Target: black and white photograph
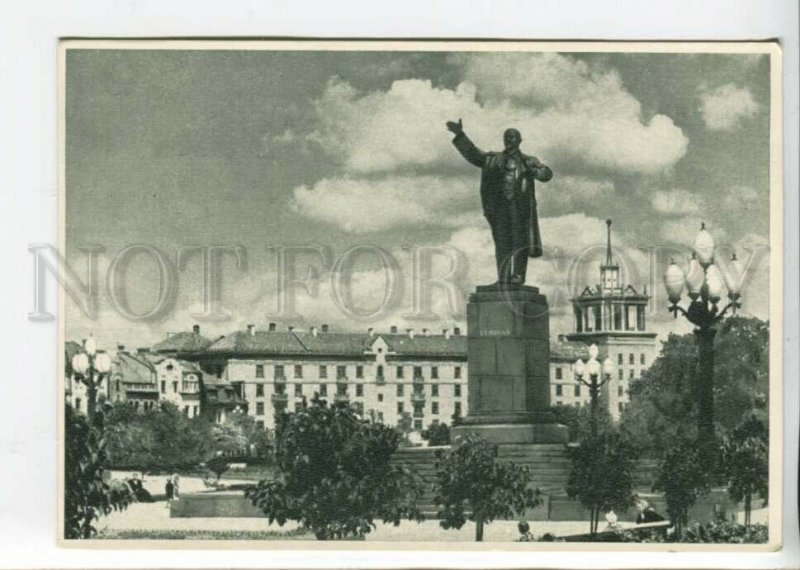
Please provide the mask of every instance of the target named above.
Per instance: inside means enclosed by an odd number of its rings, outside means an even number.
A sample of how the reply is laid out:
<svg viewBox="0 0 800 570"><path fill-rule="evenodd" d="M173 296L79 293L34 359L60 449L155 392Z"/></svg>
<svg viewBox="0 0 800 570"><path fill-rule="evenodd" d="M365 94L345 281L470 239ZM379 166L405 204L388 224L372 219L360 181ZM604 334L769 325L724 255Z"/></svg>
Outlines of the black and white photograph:
<svg viewBox="0 0 800 570"><path fill-rule="evenodd" d="M783 195L780 135L782 52L777 42L638 43L430 41L209 41L65 40L59 45L60 244L31 246L37 277L57 266L63 279L59 315L59 544L75 548L161 548L201 541L204 548L336 544L363 550L410 542L423 548L570 549L577 547L671 551L696 548L772 551L782 545L783 339Z"/></svg>

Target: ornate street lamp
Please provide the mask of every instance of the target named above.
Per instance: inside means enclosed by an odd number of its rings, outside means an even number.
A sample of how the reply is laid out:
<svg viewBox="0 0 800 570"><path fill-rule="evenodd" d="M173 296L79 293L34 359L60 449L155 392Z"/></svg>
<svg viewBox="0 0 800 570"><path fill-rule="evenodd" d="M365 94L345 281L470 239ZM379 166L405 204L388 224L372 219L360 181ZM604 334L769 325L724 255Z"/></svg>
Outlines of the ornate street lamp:
<svg viewBox="0 0 800 570"><path fill-rule="evenodd" d="M98 352L95 340L91 336L83 342L83 351L74 354L71 365L76 379L86 385L88 398L87 407L87 414L91 422L94 420L98 389L102 384L103 380L107 378L111 368L111 359L107 352Z"/></svg>
<svg viewBox="0 0 800 570"><path fill-rule="evenodd" d="M713 345L717 323L721 321L729 310L734 314L740 306L740 291L743 269L735 254L729 262L724 276L714 261L715 245L713 238L703 223L693 246L693 254L686 273L672 260L664 275L664 282L670 304L669 310L676 319L679 312L695 325L694 333L698 349L697 395L698 399L698 441L704 446L714 445L713 412L714 352ZM679 305L684 286L690 299L687 310ZM719 307L723 288L727 288L729 301L720 311Z"/></svg>
<svg viewBox="0 0 800 570"><path fill-rule="evenodd" d="M602 365L597 359L599 352L598 347L592 343L589 349L590 359L585 363L579 358L575 364L575 369L576 381L588 387L590 392L591 420L591 434L592 440L596 439L598 426L598 401L600 389L609 381L613 374L616 367L610 358L606 358ZM584 379L585 374L589 379L588 381Z"/></svg>

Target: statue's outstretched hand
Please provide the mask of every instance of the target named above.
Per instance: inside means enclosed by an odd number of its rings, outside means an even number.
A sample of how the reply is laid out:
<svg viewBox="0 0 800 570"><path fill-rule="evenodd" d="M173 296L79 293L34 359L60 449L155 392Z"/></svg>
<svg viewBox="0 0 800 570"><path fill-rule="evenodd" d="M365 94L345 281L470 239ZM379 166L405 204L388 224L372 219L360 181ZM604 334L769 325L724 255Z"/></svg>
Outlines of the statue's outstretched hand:
<svg viewBox="0 0 800 570"><path fill-rule="evenodd" d="M458 122L449 121L446 123L447 129L456 135L463 133L463 129L462 122L461 118L459 118Z"/></svg>

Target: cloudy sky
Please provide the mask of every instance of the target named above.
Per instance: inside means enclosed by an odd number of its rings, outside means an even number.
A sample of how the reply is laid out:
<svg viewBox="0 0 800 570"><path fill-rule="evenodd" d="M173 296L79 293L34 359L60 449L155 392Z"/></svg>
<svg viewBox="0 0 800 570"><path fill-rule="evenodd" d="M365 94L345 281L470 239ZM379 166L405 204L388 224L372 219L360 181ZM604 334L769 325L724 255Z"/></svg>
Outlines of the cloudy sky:
<svg viewBox="0 0 800 570"><path fill-rule="evenodd" d="M231 320L214 322L191 316L203 312L202 256L189 257L175 274L175 299L158 318L132 322L119 315L103 290L95 319L85 316L71 300L67 302L68 339L94 333L102 343L143 346L198 323L212 337L252 323L280 321L302 327L325 322L338 329L405 327L437 329L463 323L463 304L457 296L453 307L442 289L434 289L431 319L413 314L412 245L444 246L458 260L455 281L463 296L477 284L494 281L492 242L478 199L479 170L465 163L452 146L444 122L461 118L466 132L483 150L500 150L503 129L514 126L523 133L523 149L554 169L554 180L537 188L545 257L529 263L528 282L541 287L552 304L551 335L571 331L569 296L597 280L605 236L605 219L612 217L616 252L633 287L656 292L650 322L657 333L689 331L685 323L668 318L660 276L670 255L683 259L703 220L728 258L732 248L751 266L744 290L745 312L764 318L768 315L768 246L769 66L768 56L664 54L189 51L70 50L67 59L67 254L69 264L81 274L86 266L79 245L101 244L100 278L126 245L155 246L174 264L180 246L237 244L246 250L246 264L238 268L233 256L223 258L222 302ZM296 293L296 316L288 320L279 314L275 246L308 244L328 248L330 266L353 246L377 246L398 264L390 308L366 319L385 297L386 275L377 257L363 247L350 267L347 294L330 285L330 272L312 254L298 258L298 274L306 275L308 264L318 267L319 287ZM129 311L144 314L157 301L158 281L152 260L139 254L117 273ZM433 275L445 276L451 259L441 252L433 256Z"/></svg>

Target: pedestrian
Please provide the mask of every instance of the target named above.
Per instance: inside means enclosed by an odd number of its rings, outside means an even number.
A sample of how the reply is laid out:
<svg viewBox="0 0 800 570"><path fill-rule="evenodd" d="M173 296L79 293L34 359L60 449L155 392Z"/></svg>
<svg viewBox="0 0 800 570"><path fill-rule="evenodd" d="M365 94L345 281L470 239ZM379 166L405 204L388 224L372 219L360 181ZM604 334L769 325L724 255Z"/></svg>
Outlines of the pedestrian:
<svg viewBox="0 0 800 570"><path fill-rule="evenodd" d="M519 536L516 541L519 542L534 542L535 540L533 535L530 531L529 525L527 521L519 521L518 526Z"/></svg>
<svg viewBox="0 0 800 570"><path fill-rule="evenodd" d="M166 508L170 508L174 497L174 493L175 489L171 476L168 476L166 482L165 486L166 502Z"/></svg>
<svg viewBox="0 0 800 570"><path fill-rule="evenodd" d="M666 520L662 515L658 514L655 510L647 501L642 499L637 502L637 508L638 512L636 520L636 524L641 524L659 522Z"/></svg>
<svg viewBox="0 0 800 570"><path fill-rule="evenodd" d="M616 530L620 528L618 521L618 517L614 511L612 509L605 514L605 518L607 522L607 526L605 527L604 531L611 531Z"/></svg>
<svg viewBox="0 0 800 570"><path fill-rule="evenodd" d="M179 477L177 473L173 475L173 493L174 497L173 497L176 501L180 499L180 494Z"/></svg>

